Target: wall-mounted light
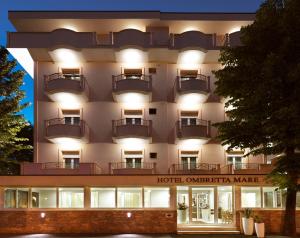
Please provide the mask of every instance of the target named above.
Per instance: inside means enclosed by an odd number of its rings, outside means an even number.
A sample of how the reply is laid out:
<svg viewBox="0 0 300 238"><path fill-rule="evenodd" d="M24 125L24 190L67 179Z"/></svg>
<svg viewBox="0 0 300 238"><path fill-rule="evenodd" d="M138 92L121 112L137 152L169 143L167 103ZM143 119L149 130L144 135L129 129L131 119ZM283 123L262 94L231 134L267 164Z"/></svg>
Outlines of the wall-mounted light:
<svg viewBox="0 0 300 238"><path fill-rule="evenodd" d="M116 58L117 62L121 63L123 68L142 68L147 61L148 63L148 57L147 52L145 52L141 50L133 48L127 48L129 49L125 49L118 51L120 52L116 52Z"/></svg>
<svg viewBox="0 0 300 238"><path fill-rule="evenodd" d="M178 56L178 60L177 62L179 69L186 69L190 70L195 69L199 69L201 63L202 64L203 62L205 57L205 53L199 50L185 50L187 51L180 52Z"/></svg>
<svg viewBox="0 0 300 238"><path fill-rule="evenodd" d="M45 218L46 214L43 212L41 212L40 215L41 218Z"/></svg>
<svg viewBox="0 0 300 238"><path fill-rule="evenodd" d="M83 57L81 53L81 52L70 49L63 48L59 48L49 52L50 55L55 62L58 62L60 67L65 68L76 68L80 67L80 62L84 61L83 60Z"/></svg>
<svg viewBox="0 0 300 238"><path fill-rule="evenodd" d="M131 212L127 212L126 214L127 218L131 218L132 217L132 213Z"/></svg>
<svg viewBox="0 0 300 238"><path fill-rule="evenodd" d="M135 138L122 138L117 140L117 143L121 144L122 148L126 150L140 150L144 149L146 143L148 143L148 141L147 139Z"/></svg>
<svg viewBox="0 0 300 238"><path fill-rule="evenodd" d="M198 150L201 146L202 145L204 144L209 140L205 139L188 139L180 141L179 146L181 150Z"/></svg>
<svg viewBox="0 0 300 238"><path fill-rule="evenodd" d="M54 141L52 142L58 145L61 150L79 150L81 148L81 144L80 141L77 140L72 138L65 137L62 137L58 138L54 138L50 140Z"/></svg>

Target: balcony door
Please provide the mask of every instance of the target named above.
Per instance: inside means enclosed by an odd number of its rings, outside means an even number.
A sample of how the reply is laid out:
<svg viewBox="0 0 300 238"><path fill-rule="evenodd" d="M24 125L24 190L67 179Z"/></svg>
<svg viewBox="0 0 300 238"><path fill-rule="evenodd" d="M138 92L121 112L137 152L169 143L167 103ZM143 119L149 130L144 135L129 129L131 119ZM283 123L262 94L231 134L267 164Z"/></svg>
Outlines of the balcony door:
<svg viewBox="0 0 300 238"><path fill-rule="evenodd" d="M142 163L142 158L126 158L126 168L141 168L142 166L141 167Z"/></svg>
<svg viewBox="0 0 300 238"><path fill-rule="evenodd" d="M62 110L63 117L64 119L64 123L70 125L79 125L80 123L80 110Z"/></svg>
<svg viewBox="0 0 300 238"><path fill-rule="evenodd" d="M227 158L227 164L233 165L234 167L234 169L242 169L242 155L228 155Z"/></svg>
<svg viewBox="0 0 300 238"><path fill-rule="evenodd" d="M183 170L187 170L196 169L197 159L197 157L195 156L191 156L187 157L183 156L182 158L181 156L181 162Z"/></svg>
<svg viewBox="0 0 300 238"><path fill-rule="evenodd" d="M128 125L142 125L143 111L141 110L124 110L125 124Z"/></svg>
<svg viewBox="0 0 300 238"><path fill-rule="evenodd" d="M80 155L79 151L62 151L63 163L63 168L70 169L75 169L79 168L80 160Z"/></svg>
<svg viewBox="0 0 300 238"><path fill-rule="evenodd" d="M124 165L126 165L122 168L142 168L143 155L143 151L124 151Z"/></svg>
<svg viewBox="0 0 300 238"><path fill-rule="evenodd" d="M180 114L180 121L182 126L184 126L197 125L198 113L198 111L181 111Z"/></svg>

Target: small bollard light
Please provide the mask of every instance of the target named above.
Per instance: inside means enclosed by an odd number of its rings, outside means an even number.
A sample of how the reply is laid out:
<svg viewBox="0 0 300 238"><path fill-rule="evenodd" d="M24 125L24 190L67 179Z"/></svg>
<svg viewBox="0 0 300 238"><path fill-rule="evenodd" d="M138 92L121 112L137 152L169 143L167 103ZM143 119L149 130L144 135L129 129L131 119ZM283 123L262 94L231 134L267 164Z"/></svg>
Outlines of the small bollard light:
<svg viewBox="0 0 300 238"><path fill-rule="evenodd" d="M43 211L40 215L41 218L45 218L46 215Z"/></svg>
<svg viewBox="0 0 300 238"><path fill-rule="evenodd" d="M127 212L127 217L130 218L131 218L132 214L131 212Z"/></svg>

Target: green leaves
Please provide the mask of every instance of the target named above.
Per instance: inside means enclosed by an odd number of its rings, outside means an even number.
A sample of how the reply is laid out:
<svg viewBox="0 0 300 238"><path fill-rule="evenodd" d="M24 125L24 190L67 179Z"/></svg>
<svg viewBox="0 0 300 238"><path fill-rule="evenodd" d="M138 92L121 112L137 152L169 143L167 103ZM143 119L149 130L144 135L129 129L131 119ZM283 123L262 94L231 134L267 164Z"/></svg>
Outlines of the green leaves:
<svg viewBox="0 0 300 238"><path fill-rule="evenodd" d="M19 135L22 129L28 125L23 116L19 114L22 109L29 105L27 104L22 104L21 101L24 98L25 94L20 88L23 83L24 71L19 70L15 70L16 62L15 60L8 60L8 52L5 48L1 47L0 50L0 159L1 163L0 163L2 170L7 171L13 166L13 161L9 161L9 159L13 159L13 154L17 151L21 151L25 150L32 149L32 146L27 143L28 138L20 136Z"/></svg>

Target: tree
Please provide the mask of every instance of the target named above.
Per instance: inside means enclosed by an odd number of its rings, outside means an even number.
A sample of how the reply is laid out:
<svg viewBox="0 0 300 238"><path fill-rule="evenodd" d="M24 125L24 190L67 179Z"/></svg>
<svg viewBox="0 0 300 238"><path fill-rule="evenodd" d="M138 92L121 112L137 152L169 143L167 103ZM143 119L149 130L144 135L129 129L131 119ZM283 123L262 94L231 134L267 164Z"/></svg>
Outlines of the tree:
<svg viewBox="0 0 300 238"><path fill-rule="evenodd" d="M28 139L19 135L22 129L28 124L21 113L20 115L21 110L28 106L28 103L21 103L21 100L24 98L25 94L20 88L23 84L24 71L15 69L16 64L17 64L15 60L9 60L8 57L9 53L4 47L0 47L0 167L1 165L0 172L3 173L12 173L11 166L14 162L11 158L12 154L18 151L26 150L33 148L27 144Z"/></svg>
<svg viewBox="0 0 300 238"><path fill-rule="evenodd" d="M296 194L299 189L298 181L300 174L300 55L300 0L294 0L278 1L274 0L267 0L261 6L256 15L254 23L241 29L241 46L233 47L226 47L222 49L219 61L224 67L213 73L217 76L216 89L217 94L228 99L225 105L227 109L228 121L216 124L223 145L227 144L230 148L239 147L250 151L247 155L256 155L260 154L269 155L280 155L270 178L276 186L287 189L286 205L284 219L283 233L287 235L296 235Z"/></svg>

